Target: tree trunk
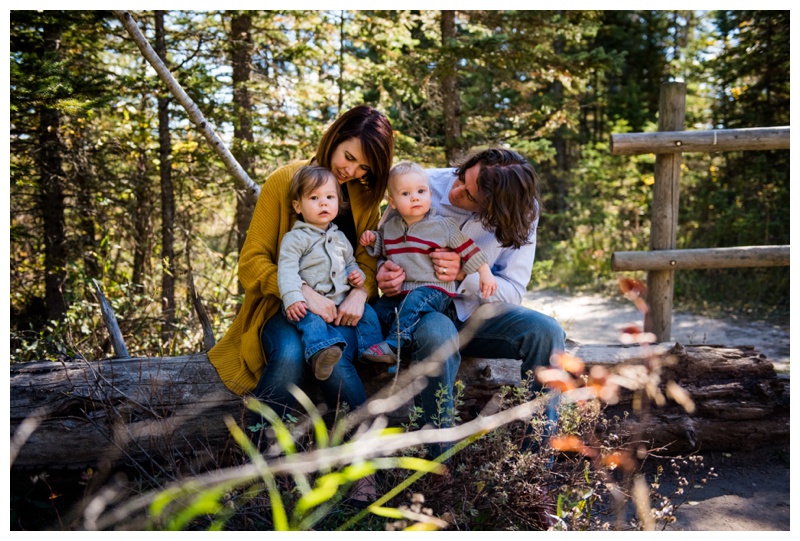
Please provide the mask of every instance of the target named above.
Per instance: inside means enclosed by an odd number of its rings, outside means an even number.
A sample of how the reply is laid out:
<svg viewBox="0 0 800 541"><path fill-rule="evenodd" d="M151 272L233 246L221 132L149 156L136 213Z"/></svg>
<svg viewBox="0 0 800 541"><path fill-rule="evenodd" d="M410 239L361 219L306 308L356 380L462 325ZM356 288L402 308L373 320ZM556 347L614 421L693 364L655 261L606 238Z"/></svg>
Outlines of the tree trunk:
<svg viewBox="0 0 800 541"><path fill-rule="evenodd" d="M553 146L556 152L556 172L554 176L555 189L550 191L554 193L555 204L555 208L549 210L558 214L565 213L567 206L567 180L570 175L567 150L567 140L565 139L566 129L563 125L554 133L553 140ZM557 105L559 110L563 110L564 92L564 85L559 79L553 82L552 93L554 100ZM559 57L563 52L565 39L560 33L554 43L554 53Z"/></svg>
<svg viewBox="0 0 800 541"><path fill-rule="evenodd" d="M94 180L96 176L91 165L91 160L86 142L90 136L86 129L73 140L72 160L74 165L74 183L76 187L76 195L78 211L78 227L80 238L80 247L85 273L88 278L102 280L102 268L100 264L98 253L98 244L96 238L96 212L93 201L95 186ZM87 282L87 298L93 298L91 285Z"/></svg>
<svg viewBox="0 0 800 541"><path fill-rule="evenodd" d="M82 467L171 457L196 463L216 460L219 454L229 449L232 441L222 419L229 414L246 428L250 423L241 398L226 390L204 353L186 357L106 360L97 362L33 363L11 366L10 422L12 438L12 463L14 467ZM789 441L789 384L777 376L770 361L750 347L729 348L718 346L660 347L666 355L660 377L662 394L669 381L674 381L689 393L697 408L692 416L673 403L648 411L635 411L632 393L622 393L619 403L606 409L606 416L630 414L623 427L630 439L647 441L651 447L667 446L667 452L751 449ZM463 358L458 376L466 385L461 419L471 420L502 386L520 385L520 362L512 360ZM571 352L585 361L587 366L604 365L610 370L633 369L652 363L642 348L619 346L579 346ZM390 375L376 376L372 365L361 371L369 397L393 380ZM306 389L316 404L321 402L314 386ZM27 443L15 452L28 433Z"/></svg>
<svg viewBox="0 0 800 541"><path fill-rule="evenodd" d="M233 101L236 121L234 127L233 155L247 173L252 176L253 149L254 139L252 125L252 105L248 86L251 72L251 58L253 46L251 35L252 15L249 11L238 12L232 17L230 41L233 70ZM239 253L243 246L255 206L256 198L249 190L236 190L237 208L236 212L237 246ZM245 294L243 286L239 283L239 295Z"/></svg>
<svg viewBox="0 0 800 541"><path fill-rule="evenodd" d="M175 277L176 269L174 255L174 230L175 208L174 194L171 171L171 147L169 121L169 107L170 99L165 95L159 94L157 100L159 125L158 123L161 191L161 217L162 225L161 230L162 244L161 257L162 279L161 295L162 311L162 325L160 333L161 344L166 347L171 341L175 326L175 312L176 308L175 293ZM167 64L166 45L164 25L164 11L156 9L155 14L156 44L155 49L161 61Z"/></svg>
<svg viewBox="0 0 800 541"><path fill-rule="evenodd" d="M40 177L39 188L39 204L42 215L44 232L45 302L48 320L62 320L66 313L66 304L62 290L66 277L67 254L64 195L63 146L59 136L60 122L60 113L55 109L43 105L39 115L40 122L38 133L38 168ZM61 28L55 25L44 24L43 37L44 47L41 55L58 55L61 36Z"/></svg>
<svg viewBox="0 0 800 541"><path fill-rule="evenodd" d="M442 10L440 17L441 36L442 42L441 67L441 79L445 140L445 153L448 164L455 162L458 158L462 150L460 96L458 91L457 64L457 57L455 48L456 30L456 12L452 10Z"/></svg>
<svg viewBox="0 0 800 541"><path fill-rule="evenodd" d="M143 276L148 275L150 253L151 231L151 199L148 174L148 160L146 144L147 136L143 134L143 140L138 151L136 171L133 176L133 206L132 212L134 219L134 254L132 284L143 284ZM142 110L143 114L145 106L143 97Z"/></svg>

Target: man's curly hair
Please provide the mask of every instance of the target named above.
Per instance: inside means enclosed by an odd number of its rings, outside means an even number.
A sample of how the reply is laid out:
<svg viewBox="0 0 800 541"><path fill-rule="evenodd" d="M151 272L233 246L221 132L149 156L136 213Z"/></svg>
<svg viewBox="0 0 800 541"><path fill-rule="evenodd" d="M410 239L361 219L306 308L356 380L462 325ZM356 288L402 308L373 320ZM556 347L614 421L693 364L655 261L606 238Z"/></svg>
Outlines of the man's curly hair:
<svg viewBox="0 0 800 541"><path fill-rule="evenodd" d="M541 205L539 186L541 182L532 165L519 153L501 148L490 148L470 154L455 167L458 178L464 181L465 171L479 163L480 167L477 179L478 190L483 197L483 203L479 215L480 221L485 228L494 230L497 239L501 246L518 248L530 243L528 237L538 218Z"/></svg>

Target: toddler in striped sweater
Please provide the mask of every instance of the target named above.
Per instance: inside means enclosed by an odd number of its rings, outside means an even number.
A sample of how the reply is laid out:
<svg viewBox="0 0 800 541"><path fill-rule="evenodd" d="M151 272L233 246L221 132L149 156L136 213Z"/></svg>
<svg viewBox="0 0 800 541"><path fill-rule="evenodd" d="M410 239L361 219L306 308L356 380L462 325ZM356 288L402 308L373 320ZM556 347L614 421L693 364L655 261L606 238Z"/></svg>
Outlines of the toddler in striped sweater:
<svg viewBox="0 0 800 541"><path fill-rule="evenodd" d="M462 263L461 272L465 275L478 271L482 298L488 298L496 292L497 283L489 267L487 257L471 239L462 233L454 220L437 216L431 208L431 195L428 177L420 165L410 162L401 162L390 171L388 186L388 202L397 214L390 218L377 231L365 230L359 241L371 255L393 261L402 267L406 275L398 301L397 317L391 326L386 340L367 348L361 356L367 360L393 364L399 348L409 344L417 323L424 314L434 311L445 312L456 294L456 281L437 281L435 270L429 254L438 248L449 248L461 255Z"/></svg>

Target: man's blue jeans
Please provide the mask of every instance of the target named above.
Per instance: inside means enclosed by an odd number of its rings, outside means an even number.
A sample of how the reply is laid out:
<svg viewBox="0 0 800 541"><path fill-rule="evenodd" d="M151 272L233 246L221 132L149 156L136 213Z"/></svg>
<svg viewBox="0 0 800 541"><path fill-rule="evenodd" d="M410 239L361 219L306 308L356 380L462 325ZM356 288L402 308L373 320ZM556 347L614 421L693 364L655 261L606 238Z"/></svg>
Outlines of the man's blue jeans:
<svg viewBox="0 0 800 541"><path fill-rule="evenodd" d="M296 401L289 391L290 383L300 387L306 378L314 380L310 365L306 362L304 346L300 330L281 313L277 312L265 325L261 335L262 345L267 362L254 392L255 396L273 408L279 416L284 416L288 413L299 414L293 410ZM358 358L359 350L380 341L382 337L377 322L377 317L371 306L365 305L364 317L375 326L372 335L359 332L359 327L335 327L345 344L342 357L335 366L330 377L326 380L317 382L329 407L334 408L346 403L352 411L366 401L365 390L353 363ZM256 416L256 422L260 421L260 417Z"/></svg>
<svg viewBox="0 0 800 541"><path fill-rule="evenodd" d="M421 318L414 333L411 351L413 362L420 362L430 359L440 365L439 375L430 378L426 387L415 399L415 405L422 408L424 421L435 426L448 427L454 425L450 415L454 407L452 393L462 354L469 357L521 359L521 379L526 380L528 373L538 366L548 366L552 354L565 350L565 332L556 320L546 315L521 306L507 303L487 303L481 305L465 323L459 321L452 306L445 313L431 312ZM382 325L388 325L393 318L393 301L386 297L382 297L373 304ZM536 392L542 390L541 384L533 377L527 379L531 391ZM547 416L552 420L556 419L555 405L552 401ZM465 331L464 344L459 344L459 330Z"/></svg>
<svg viewBox="0 0 800 541"><path fill-rule="evenodd" d="M397 317L393 318L388 330L386 341L396 349L400 346L405 346L411 343L417 325L423 316L432 312L444 312L450 305L453 299L446 292L432 287L419 287L404 295L399 295L392 297L383 297L381 300L386 309L390 309L394 315L394 309L397 308Z"/></svg>

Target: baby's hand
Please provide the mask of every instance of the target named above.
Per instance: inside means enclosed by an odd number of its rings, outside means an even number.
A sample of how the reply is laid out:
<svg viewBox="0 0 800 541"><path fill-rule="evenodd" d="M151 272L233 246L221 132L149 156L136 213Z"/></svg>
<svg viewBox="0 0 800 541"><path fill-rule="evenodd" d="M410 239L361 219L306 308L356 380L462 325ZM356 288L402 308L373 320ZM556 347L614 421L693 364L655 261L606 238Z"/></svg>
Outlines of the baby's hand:
<svg viewBox="0 0 800 541"><path fill-rule="evenodd" d="M485 266L485 271L483 268L479 270L480 280L480 289L483 298L489 298L496 292L497 286L496 280L487 266Z"/></svg>
<svg viewBox="0 0 800 541"><path fill-rule="evenodd" d="M376 236L374 232L370 230L366 230L361 236L359 242L363 246L372 246L376 240Z"/></svg>
<svg viewBox="0 0 800 541"><path fill-rule="evenodd" d="M363 276L361 272L357 270L353 270L348 276L348 280L353 287L359 287L363 285L364 281Z"/></svg>
<svg viewBox="0 0 800 541"><path fill-rule="evenodd" d="M307 308L306 303L302 301L299 301L286 308L286 312L287 318L291 321L297 322L301 320L307 313Z"/></svg>

